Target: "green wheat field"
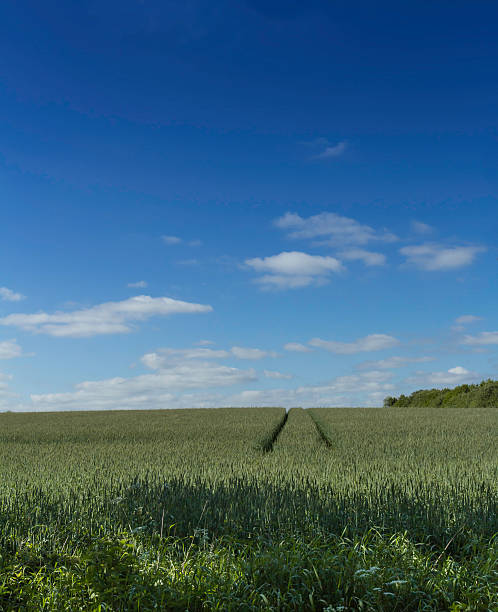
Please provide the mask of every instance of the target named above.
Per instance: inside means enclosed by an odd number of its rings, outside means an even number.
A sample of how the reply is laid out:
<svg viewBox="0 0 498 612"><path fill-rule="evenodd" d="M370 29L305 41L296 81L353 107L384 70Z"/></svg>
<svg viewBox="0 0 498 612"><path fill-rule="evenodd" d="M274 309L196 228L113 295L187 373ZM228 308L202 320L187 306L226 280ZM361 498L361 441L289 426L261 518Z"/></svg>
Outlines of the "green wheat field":
<svg viewBox="0 0 498 612"><path fill-rule="evenodd" d="M328 409L223 408L187 410L26 414L0 414L0 610L342 610L498 610L498 510L497 408L467 409L332 408Z"/></svg>

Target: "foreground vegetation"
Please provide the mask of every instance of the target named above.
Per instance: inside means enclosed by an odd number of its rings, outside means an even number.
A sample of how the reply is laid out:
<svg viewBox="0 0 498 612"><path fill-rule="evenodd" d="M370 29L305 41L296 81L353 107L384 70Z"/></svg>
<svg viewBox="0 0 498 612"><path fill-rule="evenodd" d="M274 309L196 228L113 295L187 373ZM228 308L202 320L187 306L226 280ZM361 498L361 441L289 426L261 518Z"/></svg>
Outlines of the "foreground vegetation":
<svg viewBox="0 0 498 612"><path fill-rule="evenodd" d="M498 382L489 379L477 384L465 384L452 388L421 390L415 391L410 396L402 395L399 397L387 397L384 402L385 407L466 407L471 408L494 407L498 407Z"/></svg>
<svg viewBox="0 0 498 612"><path fill-rule="evenodd" d="M0 609L65 610L189 609L252 610L497 610L497 482L496 439L497 409L400 410L396 409L292 409L287 417L283 408L0 415Z"/></svg>
<svg viewBox="0 0 498 612"><path fill-rule="evenodd" d="M190 541L169 537L153 541L129 531L116 537L102 536L84 547L75 548L69 553L62 545L57 552L50 552L39 543L33 546L29 543L1 560L0 609L61 610L293 610L324 610L328 612L351 610L496 610L496 548L470 543L465 560L424 551L403 534L388 536L372 531L356 538L332 537L307 540L289 537L277 539L258 537L254 540L244 541L221 538L210 543L195 535Z"/></svg>

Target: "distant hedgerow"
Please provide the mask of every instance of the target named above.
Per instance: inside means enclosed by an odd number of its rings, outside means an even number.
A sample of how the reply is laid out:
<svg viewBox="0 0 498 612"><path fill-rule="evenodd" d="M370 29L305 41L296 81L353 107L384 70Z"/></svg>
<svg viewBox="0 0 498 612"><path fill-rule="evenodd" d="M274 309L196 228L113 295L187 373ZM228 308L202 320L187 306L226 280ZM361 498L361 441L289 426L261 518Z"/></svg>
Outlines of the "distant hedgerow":
<svg viewBox="0 0 498 612"><path fill-rule="evenodd" d="M498 382L489 379L477 384L466 384L460 385L452 389L447 388L441 389L418 390L407 396L403 394L398 397L386 397L384 401L384 407L465 407L471 408L484 407L498 407Z"/></svg>

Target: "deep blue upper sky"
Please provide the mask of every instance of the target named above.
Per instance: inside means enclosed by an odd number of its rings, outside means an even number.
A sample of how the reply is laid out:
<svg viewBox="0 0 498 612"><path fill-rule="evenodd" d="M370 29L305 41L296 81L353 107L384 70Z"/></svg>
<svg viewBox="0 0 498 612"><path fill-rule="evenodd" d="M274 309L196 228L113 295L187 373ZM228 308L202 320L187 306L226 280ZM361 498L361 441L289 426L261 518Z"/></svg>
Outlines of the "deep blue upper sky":
<svg viewBox="0 0 498 612"><path fill-rule="evenodd" d="M310 0L185 1L5 2L0 7L0 409L53 409L275 404L377 405L386 394L408 392L421 386L447 386L498 375L497 265L498 203L498 4L493 2L345 2Z"/></svg>

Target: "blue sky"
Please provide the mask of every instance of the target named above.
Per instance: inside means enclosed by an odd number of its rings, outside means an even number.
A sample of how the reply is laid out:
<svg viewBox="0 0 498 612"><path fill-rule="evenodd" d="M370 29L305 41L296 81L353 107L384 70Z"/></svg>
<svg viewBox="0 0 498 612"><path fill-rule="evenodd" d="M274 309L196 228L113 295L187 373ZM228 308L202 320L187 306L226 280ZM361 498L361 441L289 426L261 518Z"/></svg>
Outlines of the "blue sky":
<svg viewBox="0 0 498 612"><path fill-rule="evenodd" d="M381 405L383 398L425 387L448 386L498 377L497 264L498 145L497 140L498 73L497 4L490 2L349 2L252 0L231 2L124 0L117 2L5 2L0 8L0 258L0 410L56 410L258 405Z"/></svg>

